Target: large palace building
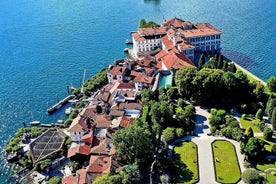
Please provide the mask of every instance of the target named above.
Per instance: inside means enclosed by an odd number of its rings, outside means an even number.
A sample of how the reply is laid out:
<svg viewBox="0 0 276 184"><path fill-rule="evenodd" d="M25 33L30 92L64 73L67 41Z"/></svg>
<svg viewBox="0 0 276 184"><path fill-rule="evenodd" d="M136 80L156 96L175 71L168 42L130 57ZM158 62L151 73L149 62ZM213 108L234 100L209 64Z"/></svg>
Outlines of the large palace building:
<svg viewBox="0 0 276 184"><path fill-rule="evenodd" d="M157 48L161 48L164 50L168 51L175 47L182 53L186 55L191 61L194 61L195 52L209 52L213 53L215 52L219 52L221 48L220 45L220 39L222 32L210 24L208 23L201 23L193 24L188 21L184 21L178 18L173 18L164 22L160 27L144 28L139 28L137 32L132 32L133 48L134 54L137 56L144 52L153 51Z"/></svg>

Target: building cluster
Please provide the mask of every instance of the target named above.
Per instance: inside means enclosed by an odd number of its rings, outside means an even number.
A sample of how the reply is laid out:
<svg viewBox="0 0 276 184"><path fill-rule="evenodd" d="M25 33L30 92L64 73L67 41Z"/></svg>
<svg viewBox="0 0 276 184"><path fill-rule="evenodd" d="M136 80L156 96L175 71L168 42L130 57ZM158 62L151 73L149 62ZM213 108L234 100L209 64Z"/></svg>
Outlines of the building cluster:
<svg viewBox="0 0 276 184"><path fill-rule="evenodd" d="M178 18L173 18L164 22L160 27L144 28L139 28L137 32L132 32L133 48L134 53L137 57L142 56L144 52L148 52L156 50L156 48L161 48L163 51L168 53L170 50L174 49L177 54L176 55L181 53L191 60L191 61L195 62L195 53L200 52L208 52L212 53L219 52L221 48L220 43L221 31L216 28L208 23L201 23L193 24L188 21L184 21Z"/></svg>
<svg viewBox="0 0 276 184"><path fill-rule="evenodd" d="M162 72L167 71L172 71L189 66L193 66L194 56L194 52L198 50L205 51L218 51L220 48L220 36L221 32L209 24L205 23L194 24L175 18L164 22L162 26L154 28L142 28L132 34L133 38L133 50L136 56L144 55L143 59L130 59L128 58L115 61L114 64L109 66L107 74L108 84L94 93L90 98L86 99L87 106L81 110L68 129L72 142L67 154L67 156L70 160L79 162L83 167L76 171L76 175L65 176L62 180L62 184L77 183L90 183L97 177L103 174L109 173L111 168L120 169L122 158L118 158L114 147L111 140L113 134L118 130L126 127L133 123L134 119L140 116L143 107L139 97L140 93L143 88L148 88L152 90L158 89ZM153 56L148 53L153 50L158 47L163 48Z"/></svg>

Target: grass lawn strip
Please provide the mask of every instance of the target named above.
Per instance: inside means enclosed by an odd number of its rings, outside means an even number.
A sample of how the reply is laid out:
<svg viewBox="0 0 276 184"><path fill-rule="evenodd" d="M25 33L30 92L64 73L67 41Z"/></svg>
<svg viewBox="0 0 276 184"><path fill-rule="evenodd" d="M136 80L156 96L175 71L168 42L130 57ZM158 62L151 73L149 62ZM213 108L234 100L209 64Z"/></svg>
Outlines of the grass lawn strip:
<svg viewBox="0 0 276 184"><path fill-rule="evenodd" d="M175 145L174 150L175 154L173 159L176 161L180 162L180 163L176 165L184 166L185 167L178 168L175 174L173 174L173 183L195 183L197 182L199 178L198 168L197 145L193 142L189 141L187 142L183 142L179 144ZM181 157L179 158L176 157Z"/></svg>
<svg viewBox="0 0 276 184"><path fill-rule="evenodd" d="M213 159L214 164L215 168L216 181L222 183L236 183L239 181L241 177L241 173L236 153L235 149L233 144L227 141L223 140L217 140L212 143Z"/></svg>
<svg viewBox="0 0 276 184"><path fill-rule="evenodd" d="M274 163L266 164L257 164L256 168L259 170L264 172L266 169L267 175L267 183L272 183L274 181L275 183L276 179L276 172L272 171L270 171L270 167L271 168L272 168L271 170L274 170L276 167L276 163L274 160Z"/></svg>
<svg viewBox="0 0 276 184"><path fill-rule="evenodd" d="M246 117L245 119L241 118L240 119L241 124L242 128L247 129L250 125L254 133L261 133L261 132L257 125L260 123L260 120L252 118L250 118Z"/></svg>
<svg viewBox="0 0 276 184"><path fill-rule="evenodd" d="M263 137L256 137L259 139L263 140L265 142L265 146L264 146L266 151L267 151L271 152L272 148L275 143L274 142L265 140Z"/></svg>

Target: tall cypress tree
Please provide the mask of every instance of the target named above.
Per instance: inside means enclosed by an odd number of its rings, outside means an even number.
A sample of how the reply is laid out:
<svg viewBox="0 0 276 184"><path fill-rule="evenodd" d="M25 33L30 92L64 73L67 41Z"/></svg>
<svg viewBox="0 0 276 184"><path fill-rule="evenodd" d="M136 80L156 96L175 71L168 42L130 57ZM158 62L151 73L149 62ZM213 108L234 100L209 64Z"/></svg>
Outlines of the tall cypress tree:
<svg viewBox="0 0 276 184"><path fill-rule="evenodd" d="M276 107L274 107L272 112L271 119L272 120L270 120L274 131L275 129L276 131Z"/></svg>
<svg viewBox="0 0 276 184"><path fill-rule="evenodd" d="M223 56L220 54L217 61L217 67L218 69L222 69L224 63L223 60Z"/></svg>
<svg viewBox="0 0 276 184"><path fill-rule="evenodd" d="M228 66L228 62L227 61L223 61L223 65L222 70L226 72L227 72Z"/></svg>
<svg viewBox="0 0 276 184"><path fill-rule="evenodd" d="M205 63L205 55L202 53L199 60L198 68L201 69Z"/></svg>

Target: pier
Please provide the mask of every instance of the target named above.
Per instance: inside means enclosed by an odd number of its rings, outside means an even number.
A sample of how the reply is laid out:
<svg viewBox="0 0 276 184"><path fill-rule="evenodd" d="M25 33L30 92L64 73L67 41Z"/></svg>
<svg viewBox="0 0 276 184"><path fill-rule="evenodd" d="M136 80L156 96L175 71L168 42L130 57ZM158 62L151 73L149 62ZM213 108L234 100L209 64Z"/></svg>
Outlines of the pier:
<svg viewBox="0 0 276 184"><path fill-rule="evenodd" d="M47 112L50 114L54 112L60 108L70 100L74 98L76 96L74 95L70 95L66 97L65 98L55 104L51 107L47 109Z"/></svg>

